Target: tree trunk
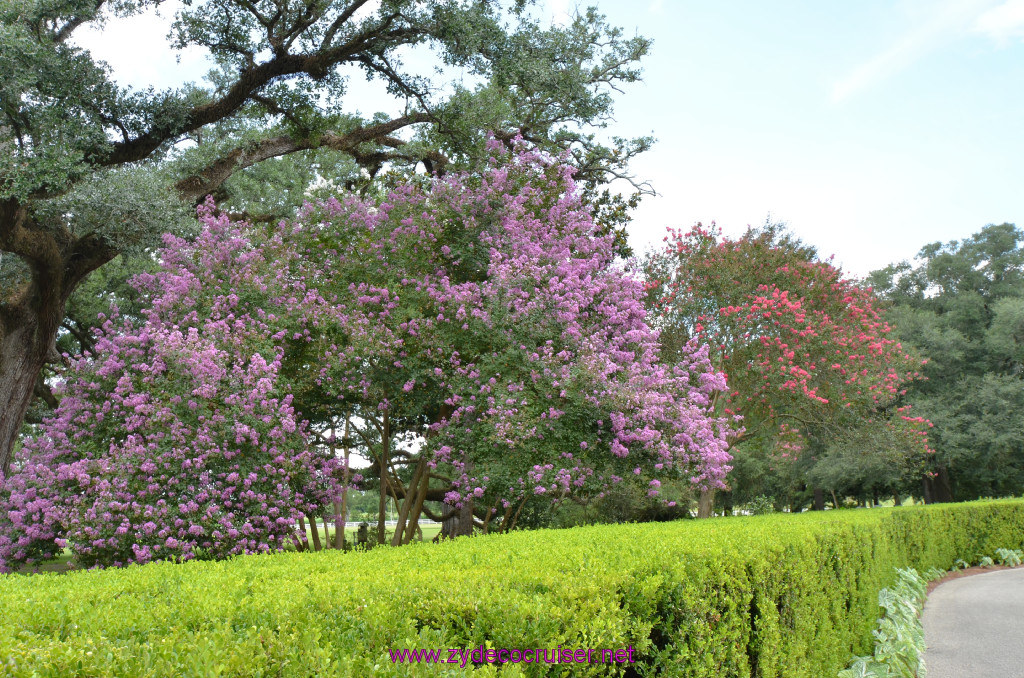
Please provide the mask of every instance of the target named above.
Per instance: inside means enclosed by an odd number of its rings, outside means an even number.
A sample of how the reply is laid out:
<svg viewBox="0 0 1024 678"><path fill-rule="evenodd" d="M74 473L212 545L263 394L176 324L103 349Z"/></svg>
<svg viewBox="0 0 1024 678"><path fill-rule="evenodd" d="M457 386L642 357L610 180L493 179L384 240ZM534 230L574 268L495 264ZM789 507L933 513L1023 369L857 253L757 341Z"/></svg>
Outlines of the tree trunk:
<svg viewBox="0 0 1024 678"><path fill-rule="evenodd" d="M350 475L349 463L350 459L349 432L349 421L346 415L345 426L343 436L343 453L344 461L343 482L340 506L338 502L334 500L335 520L335 548L340 549L344 549L345 528L345 522L347 518L347 498ZM335 432L332 426L332 437Z"/></svg>
<svg viewBox="0 0 1024 678"><path fill-rule="evenodd" d="M813 488L813 510L818 511L824 511L825 505L825 497L823 489L819 488Z"/></svg>
<svg viewBox="0 0 1024 678"><path fill-rule="evenodd" d="M32 401L40 372L47 360L59 360L54 344L65 312L67 299L88 274L117 255L107 242L94 233L78 238L50 224L40 225L34 221L28 206L13 198L0 200L0 255L10 253L19 257L27 265L31 279L0 300L0 473L8 471L25 415Z"/></svg>
<svg viewBox="0 0 1024 678"><path fill-rule="evenodd" d="M938 468L935 477L926 477L922 479L922 485L925 503L943 503L953 501L953 496L950 476L947 468L943 466Z"/></svg>
<svg viewBox="0 0 1024 678"><path fill-rule="evenodd" d="M899 507L902 503L902 499L899 493L895 492L893 495L894 507Z"/></svg>
<svg viewBox="0 0 1024 678"><path fill-rule="evenodd" d="M463 506L459 509L458 522L455 536L469 536L473 534L474 528L473 513L474 503L471 499L463 500Z"/></svg>
<svg viewBox="0 0 1024 678"><path fill-rule="evenodd" d="M407 544L411 542L415 534L419 532L421 542L422 540L422 532L418 523L429 488L429 484L430 476L429 469L425 469L421 477L420 485L415 504L413 505L412 514L409 519L408 525L404 541Z"/></svg>
<svg viewBox="0 0 1024 678"><path fill-rule="evenodd" d="M439 533L439 538L453 538L457 530L456 526L458 521L458 514L455 507L445 502L442 505L442 516L447 516L442 519L441 529Z"/></svg>
<svg viewBox="0 0 1024 678"><path fill-rule="evenodd" d="M446 503L443 505L444 513L455 513L451 517L442 522L441 534L442 538L452 538L460 536L467 536L473 534L473 502L467 498L463 503L461 507L452 506Z"/></svg>
<svg viewBox="0 0 1024 678"><path fill-rule="evenodd" d="M698 507L697 518L707 518L711 517L714 503L714 488L709 488L701 491L698 503Z"/></svg>
<svg viewBox="0 0 1024 678"><path fill-rule="evenodd" d="M15 446L21 430L25 415L33 399L35 386L46 360L46 352L35 345L36 329L34 324L9 328L0 328L0 404L0 448L0 474L7 475Z"/></svg>
<svg viewBox="0 0 1024 678"><path fill-rule="evenodd" d="M426 461L425 457L421 456L410 481L398 513L394 534L391 543L392 546L400 546L404 541L406 522L419 493L420 481L421 476L426 472Z"/></svg>
<svg viewBox="0 0 1024 678"><path fill-rule="evenodd" d="M315 515L310 515L310 534L312 538L313 546L313 550L319 552L322 548L319 531L319 521Z"/></svg>
<svg viewBox="0 0 1024 678"><path fill-rule="evenodd" d="M380 483L379 511L377 533L378 543L382 545L386 542L386 509L388 482L387 474L390 463L390 425L388 413L384 412L383 416L379 479Z"/></svg>
<svg viewBox="0 0 1024 678"><path fill-rule="evenodd" d="M381 470L379 479L380 485L377 532L377 544L384 544L385 540L386 526L385 524L386 514L387 490L386 467L381 463Z"/></svg>
<svg viewBox="0 0 1024 678"><path fill-rule="evenodd" d="M837 509L839 508L839 503L836 495L834 490L830 490L834 508Z"/></svg>

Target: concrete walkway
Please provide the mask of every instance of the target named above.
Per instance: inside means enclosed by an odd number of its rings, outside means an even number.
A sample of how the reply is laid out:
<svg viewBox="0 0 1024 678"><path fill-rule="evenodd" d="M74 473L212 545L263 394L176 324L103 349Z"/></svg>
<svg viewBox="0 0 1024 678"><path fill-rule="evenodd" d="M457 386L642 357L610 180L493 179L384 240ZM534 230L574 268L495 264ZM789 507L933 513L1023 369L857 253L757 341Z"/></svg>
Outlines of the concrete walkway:
<svg viewBox="0 0 1024 678"><path fill-rule="evenodd" d="M1024 568L999 571L954 579L938 586L928 597L922 617L927 647L924 658L928 678L1024 678Z"/></svg>

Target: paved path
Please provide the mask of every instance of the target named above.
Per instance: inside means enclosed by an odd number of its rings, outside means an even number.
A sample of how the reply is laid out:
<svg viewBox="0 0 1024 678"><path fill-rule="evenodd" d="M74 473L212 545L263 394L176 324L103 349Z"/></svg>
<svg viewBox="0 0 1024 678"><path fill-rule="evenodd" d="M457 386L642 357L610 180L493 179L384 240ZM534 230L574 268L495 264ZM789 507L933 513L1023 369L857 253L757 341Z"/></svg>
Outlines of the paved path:
<svg viewBox="0 0 1024 678"><path fill-rule="evenodd" d="M924 659L928 678L1024 678L1024 569L1012 569L954 579L937 587L928 597L922 617L927 647Z"/></svg>

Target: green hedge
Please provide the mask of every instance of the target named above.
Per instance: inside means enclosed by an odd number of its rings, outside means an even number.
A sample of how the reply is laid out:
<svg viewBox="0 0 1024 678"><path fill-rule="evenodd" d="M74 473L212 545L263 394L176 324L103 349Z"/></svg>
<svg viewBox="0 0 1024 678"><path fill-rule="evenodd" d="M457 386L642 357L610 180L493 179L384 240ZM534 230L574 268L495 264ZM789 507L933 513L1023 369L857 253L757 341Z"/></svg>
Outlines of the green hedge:
<svg viewBox="0 0 1024 678"><path fill-rule="evenodd" d="M848 511L527 532L348 554L333 552L241 557L227 562L164 563L114 570L0 577L0 676L225 676L610 675L823 677L836 675L854 655L871 651L879 590L892 582L894 567L947 568L957 559L1024 546L1024 501L993 501L954 505ZM625 668L598 664L515 664L470 666L391 663L388 648L472 648L484 644L492 648L635 648L638 662Z"/></svg>

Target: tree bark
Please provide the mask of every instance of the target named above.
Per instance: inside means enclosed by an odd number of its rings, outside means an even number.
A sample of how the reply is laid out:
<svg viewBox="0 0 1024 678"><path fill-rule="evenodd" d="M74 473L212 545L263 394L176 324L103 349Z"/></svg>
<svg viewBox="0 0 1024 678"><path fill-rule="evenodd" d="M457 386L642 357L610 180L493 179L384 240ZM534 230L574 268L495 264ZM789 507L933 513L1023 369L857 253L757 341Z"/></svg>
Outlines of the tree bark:
<svg viewBox="0 0 1024 678"><path fill-rule="evenodd" d="M837 509L840 507L839 504L837 497L834 490L830 490L832 498L834 508Z"/></svg>
<svg viewBox="0 0 1024 678"><path fill-rule="evenodd" d="M405 533L406 522L419 493L420 483L421 476L426 472L426 459L421 456L410 481L404 498L400 507L393 537L391 543L392 547L402 545Z"/></svg>
<svg viewBox="0 0 1024 678"><path fill-rule="evenodd" d="M349 431L349 422L346 416L345 426L343 436L343 454L344 460L343 483L340 506L337 501L334 502L336 531L335 534L335 548L340 549L344 549L345 528L345 523L347 516L347 505L348 485L350 477L349 460L350 460ZM332 436L335 430L332 427Z"/></svg>
<svg viewBox="0 0 1024 678"><path fill-rule="evenodd" d="M452 506L446 503L443 505L445 513L451 516L442 522L441 538L452 538L460 536L468 536L473 534L473 502L467 498L463 502L461 507Z"/></svg>
<svg viewBox="0 0 1024 678"><path fill-rule="evenodd" d="M32 401L39 375L46 362L59 360L55 346L57 333L65 314L67 299L88 274L114 257L117 253L98 236L90 235L79 238L60 228L44 228L33 221L26 206L12 199L0 200L0 253L10 253L19 257L28 267L30 278L6 298L0 298L0 472L7 473L25 415Z"/></svg>
<svg viewBox="0 0 1024 678"><path fill-rule="evenodd" d="M380 485L380 495L377 533L378 543L384 545L386 538L386 505L388 493L387 491L389 482L387 477L388 469L390 465L390 424L388 413L384 411L381 432L382 433L379 477Z"/></svg>
<svg viewBox="0 0 1024 678"><path fill-rule="evenodd" d="M469 536L473 534L474 528L474 515L473 517L474 502L470 499L463 500L463 505L459 510L455 536Z"/></svg>
<svg viewBox="0 0 1024 678"><path fill-rule="evenodd" d="M312 538L313 546L313 551L320 551L322 548L319 531L319 521L315 515L310 515L310 534Z"/></svg>
<svg viewBox="0 0 1024 678"><path fill-rule="evenodd" d="M698 507L697 518L701 519L711 517L714 503L714 494L715 492L713 488L708 488L701 491L698 503Z"/></svg>
<svg viewBox="0 0 1024 678"><path fill-rule="evenodd" d="M824 511L825 498L823 489L819 488L813 488L813 510L818 511Z"/></svg>
<svg viewBox="0 0 1024 678"><path fill-rule="evenodd" d="M412 513L407 526L405 538L403 543L407 544L411 542L416 533L420 532L420 540L422 540L422 532L418 523L429 488L429 483L430 477L429 470L424 469L420 482L420 486L417 493L417 497L412 509Z"/></svg>
<svg viewBox="0 0 1024 678"><path fill-rule="evenodd" d="M0 332L0 403L4 403L0 408L0 475L6 475L10 467L15 444L18 439L25 416L34 397L35 386L45 362L45 352L39 350L35 343L36 327L32 324L13 328L8 332Z"/></svg>

